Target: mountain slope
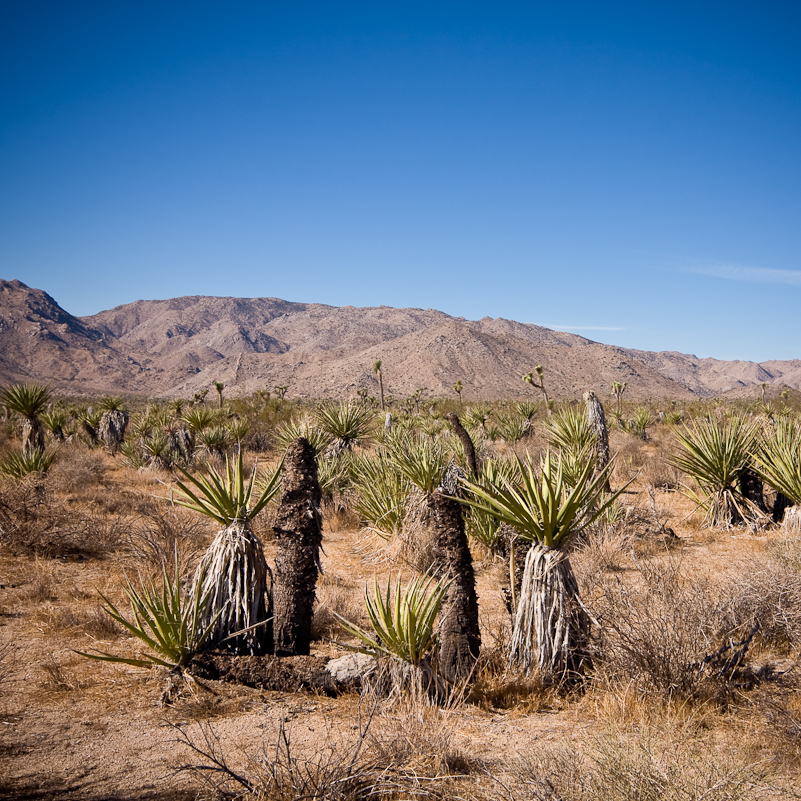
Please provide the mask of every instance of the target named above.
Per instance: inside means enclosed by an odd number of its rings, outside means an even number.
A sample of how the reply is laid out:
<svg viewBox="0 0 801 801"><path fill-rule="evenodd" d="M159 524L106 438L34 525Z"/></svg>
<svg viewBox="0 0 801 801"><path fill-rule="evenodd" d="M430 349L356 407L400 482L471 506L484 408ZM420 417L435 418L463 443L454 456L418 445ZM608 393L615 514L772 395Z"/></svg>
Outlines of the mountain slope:
<svg viewBox="0 0 801 801"><path fill-rule="evenodd" d="M65 311L44 291L29 288L21 282L0 280L0 375L4 383L36 380L49 382L58 388L72 387L76 391L98 392L142 390L147 384L142 367L133 357L119 349L113 339Z"/></svg>
<svg viewBox="0 0 801 801"><path fill-rule="evenodd" d="M550 395L556 399L576 397L589 388L604 397L613 381L629 382L626 397L634 400L661 397L684 398L731 393L758 393L760 383L801 388L801 360L764 362L722 361L673 352L654 353L605 345L579 336L500 318L469 321L432 309L358 308L289 302L275 298L223 298L196 296L131 303L84 318L72 317L45 293L16 281L1 281L0 286L0 383L32 379L51 382L56 389L77 393L126 392L184 397L222 380L229 396L288 384L290 397L345 397L363 388L376 395L375 360L382 359L386 391L403 398L424 387L429 395L452 395L455 381L463 382L465 400L538 396L520 377L541 363Z"/></svg>

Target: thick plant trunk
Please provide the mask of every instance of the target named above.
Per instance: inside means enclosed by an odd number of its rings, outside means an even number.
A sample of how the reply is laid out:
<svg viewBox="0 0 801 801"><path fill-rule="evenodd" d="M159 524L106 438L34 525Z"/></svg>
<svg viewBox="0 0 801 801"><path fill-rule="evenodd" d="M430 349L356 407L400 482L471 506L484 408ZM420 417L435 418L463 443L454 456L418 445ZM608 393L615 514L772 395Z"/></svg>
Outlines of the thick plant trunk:
<svg viewBox="0 0 801 801"><path fill-rule="evenodd" d="M449 412L444 416L450 425L453 432L458 438L463 446L470 475L471 480L476 481L479 475L475 448L471 438L467 431L462 425L457 415L453 412Z"/></svg>
<svg viewBox="0 0 801 801"><path fill-rule="evenodd" d="M191 462L194 451L195 443L191 431L185 428L180 428L170 432L168 436L169 440L169 446L172 457L176 459L181 459L186 463Z"/></svg>
<svg viewBox="0 0 801 801"><path fill-rule="evenodd" d="M124 441L125 432L129 419L128 413L118 410L107 411L102 415L98 429L98 434L112 455L115 454L119 447Z"/></svg>
<svg viewBox="0 0 801 801"><path fill-rule="evenodd" d="M584 396L589 424L592 428L596 442L596 475L607 467L610 457L609 438L603 406L593 391L589 390ZM609 493L610 489L608 478L607 478L604 489Z"/></svg>
<svg viewBox="0 0 801 801"><path fill-rule="evenodd" d="M590 618L579 598L577 583L565 551L550 549L537 542L528 552L513 634L509 663L529 673L536 669L546 678L559 680L579 675L589 661Z"/></svg>
<svg viewBox="0 0 801 801"><path fill-rule="evenodd" d="M443 605L442 617L439 629L439 672L448 681L457 682L469 676L479 655L481 641L479 628L478 605L472 559L464 526L461 504L451 496L456 494L458 487L455 470L451 468L446 475L441 486L427 498L431 516L431 526L437 549L446 568L446 575L451 583Z"/></svg>
<svg viewBox="0 0 801 801"><path fill-rule="evenodd" d="M196 573L195 583L200 582L201 597L207 593L210 597L203 616L203 624L208 624L217 614L221 613L208 641L236 654L265 654L271 651L272 638L270 589L272 581L261 543L245 524L235 523L221 530L203 557ZM230 635L256 625L263 624L230 640L224 641Z"/></svg>
<svg viewBox="0 0 801 801"><path fill-rule="evenodd" d="M763 483L759 476L750 469L746 469L739 477L739 487L741 495L751 504L762 513L767 513L767 508L765 504L763 492Z"/></svg>
<svg viewBox="0 0 801 801"><path fill-rule="evenodd" d="M45 444L44 431L42 425L37 417L26 418L23 427L23 453L28 457L35 452L43 453L45 449Z"/></svg>
<svg viewBox="0 0 801 801"><path fill-rule="evenodd" d="M281 656L306 655L310 652L311 627L319 565L322 530L320 509L321 495L314 449L303 437L289 445L285 457L282 481L283 493L274 529L278 550L276 556L274 594L274 632L275 654Z"/></svg>

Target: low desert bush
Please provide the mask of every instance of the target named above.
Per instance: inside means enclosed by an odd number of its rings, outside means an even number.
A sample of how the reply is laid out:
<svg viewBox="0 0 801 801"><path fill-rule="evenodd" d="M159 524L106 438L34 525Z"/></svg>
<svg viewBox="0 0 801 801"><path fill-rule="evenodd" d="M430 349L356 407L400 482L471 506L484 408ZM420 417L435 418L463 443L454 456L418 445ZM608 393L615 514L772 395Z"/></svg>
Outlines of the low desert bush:
<svg viewBox="0 0 801 801"><path fill-rule="evenodd" d="M513 772L512 787L515 798L537 801L728 801L790 797L781 794L781 789L772 786L769 762L753 759L738 750L736 744L722 745L697 721L680 721L669 717L657 723L645 723L629 732L610 722L605 731L578 742L565 741L554 746L537 749L519 757Z"/></svg>
<svg viewBox="0 0 801 801"><path fill-rule="evenodd" d="M0 481L0 543L15 553L28 553L52 558L83 557L97 557L108 553L120 540L125 524L124 518L110 516L91 506L80 512L70 508L42 481L30 477L23 481Z"/></svg>
<svg viewBox="0 0 801 801"><path fill-rule="evenodd" d="M702 578L687 578L681 569L682 565L680 558L671 556L660 559L640 562L624 578L619 575L607 576L601 585L602 591L592 604L592 611L599 622L601 635L598 671L607 679L633 684L645 693L653 692L668 698L716 697L727 688L742 660L732 661L738 648L727 651L727 643L738 644L749 636L747 621L730 615L731 606L720 603L719 592Z"/></svg>

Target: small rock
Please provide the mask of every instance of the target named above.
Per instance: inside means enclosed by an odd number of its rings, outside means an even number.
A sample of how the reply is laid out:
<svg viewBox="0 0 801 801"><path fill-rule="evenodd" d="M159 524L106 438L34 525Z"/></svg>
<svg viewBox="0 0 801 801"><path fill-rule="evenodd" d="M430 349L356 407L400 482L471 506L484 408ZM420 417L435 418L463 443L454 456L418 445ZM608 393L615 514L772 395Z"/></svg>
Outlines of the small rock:
<svg viewBox="0 0 801 801"><path fill-rule="evenodd" d="M361 685L362 678L372 672L376 666L376 659L370 655L359 653L351 653L329 661L325 668L338 684L349 685Z"/></svg>

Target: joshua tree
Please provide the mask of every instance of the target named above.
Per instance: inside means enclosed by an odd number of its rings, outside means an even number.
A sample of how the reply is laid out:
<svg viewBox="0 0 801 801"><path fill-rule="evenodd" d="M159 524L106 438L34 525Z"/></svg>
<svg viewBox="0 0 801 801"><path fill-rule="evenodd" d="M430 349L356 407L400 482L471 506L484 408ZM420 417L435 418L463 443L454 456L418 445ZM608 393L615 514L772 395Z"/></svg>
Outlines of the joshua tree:
<svg viewBox="0 0 801 801"><path fill-rule="evenodd" d="M382 362L379 358L374 364L373 367L373 372L377 375L379 383L381 406L382 410L385 410L385 405L382 368Z"/></svg>
<svg viewBox="0 0 801 801"><path fill-rule="evenodd" d="M518 458L520 483L503 480L503 486L479 485L464 481L472 495L465 503L491 514L516 529L521 537L534 543L526 555L525 566L516 614L509 662L528 672L537 667L544 675L560 679L581 672L588 659L589 616L579 598L578 587L565 548L571 536L587 527L618 497L625 487L613 495L602 499L608 469L593 476L594 460L587 460L573 488L568 487L564 481L561 456L556 464L548 450L537 474L529 458L525 464Z"/></svg>
<svg viewBox="0 0 801 801"><path fill-rule="evenodd" d="M320 568L319 554L322 540L322 526L320 509L321 495L314 449L305 439L299 438L289 446L285 454L282 496L273 530L278 548L275 561L274 606L274 622L275 654L279 656L306 655L310 651L311 627L317 579Z"/></svg>
<svg viewBox="0 0 801 801"><path fill-rule="evenodd" d="M208 393L208 389L204 389L199 392L193 394L192 405L201 405L205 403L205 399Z"/></svg>
<svg viewBox="0 0 801 801"><path fill-rule="evenodd" d="M459 402L461 408L462 405L462 397L463 385L461 380L457 380L457 382L453 385L453 389L459 397Z"/></svg>
<svg viewBox="0 0 801 801"><path fill-rule="evenodd" d="M100 407L103 411L98 428L98 434L112 454L115 454L120 445L124 442L125 432L129 419L129 413L124 410L122 399L115 397L108 397L100 401Z"/></svg>
<svg viewBox="0 0 801 801"><path fill-rule="evenodd" d="M616 398L616 416L618 420L622 420L622 409L621 411L622 396L628 386L628 382L620 382L614 381L611 386L611 394Z"/></svg>
<svg viewBox="0 0 801 801"><path fill-rule="evenodd" d="M43 453L45 449L44 432L39 416L44 413L50 400L50 391L48 386L32 383L23 383L4 388L0 394L0 402L7 410L24 418L23 435L23 454L29 456L35 452Z"/></svg>
<svg viewBox="0 0 801 801"><path fill-rule="evenodd" d="M606 470L610 457L608 429L606 425L603 407L593 390L589 390L584 396L587 410L587 418L593 431L596 442L596 472L606 471L607 479L604 489L607 493L610 489L608 477Z"/></svg>
<svg viewBox="0 0 801 801"><path fill-rule="evenodd" d="M283 400L289 387L288 385L276 385L273 389L274 394L278 400Z"/></svg>
<svg viewBox="0 0 801 801"><path fill-rule="evenodd" d="M550 416L552 412L552 405L550 400L544 383L543 370L542 365L537 365L533 372L526 373L522 377L523 380L541 391L544 397L546 408L546 412L547 416ZM535 382L534 376L536 373L537 379Z"/></svg>
<svg viewBox="0 0 801 801"><path fill-rule="evenodd" d="M213 386L217 393L218 394L219 408L223 408L223 390L225 386L222 382L218 381L214 381Z"/></svg>
<svg viewBox="0 0 801 801"><path fill-rule="evenodd" d="M184 497L175 501L215 520L223 526L202 558L195 577L198 597L208 597L201 623L205 625L213 624L209 641L241 654L263 654L271 650L272 638L269 624L271 616L270 572L265 559L261 543L251 530L251 521L278 492L281 465L264 484L258 497L253 499L256 474L256 467L246 484L240 450L234 463L227 459L225 475L220 475L212 466L207 477L195 478L179 467L187 483L175 482Z"/></svg>

